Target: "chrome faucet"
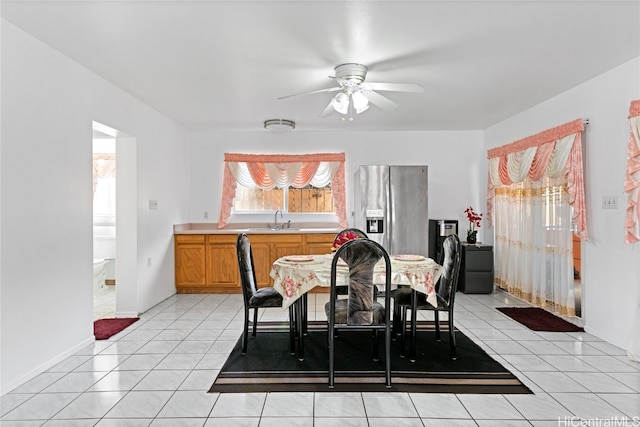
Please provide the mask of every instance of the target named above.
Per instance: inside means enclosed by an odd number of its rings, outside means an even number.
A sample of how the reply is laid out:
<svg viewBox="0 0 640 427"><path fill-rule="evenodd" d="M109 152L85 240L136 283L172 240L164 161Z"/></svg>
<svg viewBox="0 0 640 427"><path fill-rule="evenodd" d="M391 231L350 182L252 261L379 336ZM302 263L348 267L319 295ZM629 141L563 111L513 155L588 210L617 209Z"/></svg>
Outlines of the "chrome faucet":
<svg viewBox="0 0 640 427"><path fill-rule="evenodd" d="M274 223L273 228L276 229L278 228L277 216L279 212L280 213L280 217L283 218L283 214L281 210L276 210L274 217Z"/></svg>

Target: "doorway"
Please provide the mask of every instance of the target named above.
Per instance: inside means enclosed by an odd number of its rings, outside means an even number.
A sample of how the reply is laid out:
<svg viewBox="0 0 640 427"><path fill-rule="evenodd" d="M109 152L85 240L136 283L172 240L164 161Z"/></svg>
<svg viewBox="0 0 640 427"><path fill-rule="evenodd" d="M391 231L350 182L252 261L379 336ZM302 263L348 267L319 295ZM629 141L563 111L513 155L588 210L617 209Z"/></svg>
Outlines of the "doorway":
<svg viewBox="0 0 640 427"><path fill-rule="evenodd" d="M111 252L113 262L111 266L115 271L105 270L104 275L106 290L110 290L109 299L109 309L104 316L117 317L135 317L139 315L137 279L138 271L138 252L137 237L138 233L137 192L137 139L113 128L94 121L93 126L94 139L110 139L114 147L116 171L112 189L115 207L115 212L110 211L108 218L97 218L111 227L111 233L106 235L107 239L111 238L108 247L115 247L115 253ZM100 258L94 246L94 259L110 259ZM109 282L105 280L114 280Z"/></svg>
<svg viewBox="0 0 640 427"><path fill-rule="evenodd" d="M116 165L116 138L117 132L107 127L94 122L92 146L93 213L93 306L94 320L115 317L116 295Z"/></svg>

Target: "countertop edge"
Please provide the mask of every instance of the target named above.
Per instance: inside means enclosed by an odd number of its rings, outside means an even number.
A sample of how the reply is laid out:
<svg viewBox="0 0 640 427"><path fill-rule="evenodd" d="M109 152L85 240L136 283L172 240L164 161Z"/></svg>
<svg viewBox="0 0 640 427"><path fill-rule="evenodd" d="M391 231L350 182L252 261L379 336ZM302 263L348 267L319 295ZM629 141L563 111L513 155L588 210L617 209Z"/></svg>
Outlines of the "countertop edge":
<svg viewBox="0 0 640 427"><path fill-rule="evenodd" d="M218 228L216 223L186 223L182 224L175 224L173 227L173 235L204 234L237 234L241 233L254 234L335 234L344 229L337 224L329 223L300 223L292 224L290 229L284 229L272 230L267 228L265 224L245 223L233 223L228 225L223 228Z"/></svg>

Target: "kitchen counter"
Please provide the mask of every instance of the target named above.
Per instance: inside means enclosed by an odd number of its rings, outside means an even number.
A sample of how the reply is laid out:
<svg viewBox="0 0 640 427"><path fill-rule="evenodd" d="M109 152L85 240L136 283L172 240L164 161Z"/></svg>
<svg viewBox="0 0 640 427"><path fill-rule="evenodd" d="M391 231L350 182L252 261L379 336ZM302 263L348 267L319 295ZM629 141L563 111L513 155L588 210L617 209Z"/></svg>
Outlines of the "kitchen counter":
<svg viewBox="0 0 640 427"><path fill-rule="evenodd" d="M178 224L174 225L174 234L237 234L241 233L254 234L298 234L303 233L307 234L322 233L337 233L345 228L333 223L309 222L291 223L291 227L287 228L274 230L267 227L266 223L233 223L229 224L223 228L218 228L217 223L192 223ZM282 223L277 224L282 226Z"/></svg>
<svg viewBox="0 0 640 427"><path fill-rule="evenodd" d="M255 264L256 280L260 286L270 286L272 280L270 276L271 267L274 260L287 255L307 255L330 254L335 236L341 229L336 223L310 223L292 223L290 228L270 230L265 223L235 223L218 230L217 223L191 223L174 225L175 265L175 280L177 293L241 293L236 244L238 234L244 232L250 236Z"/></svg>

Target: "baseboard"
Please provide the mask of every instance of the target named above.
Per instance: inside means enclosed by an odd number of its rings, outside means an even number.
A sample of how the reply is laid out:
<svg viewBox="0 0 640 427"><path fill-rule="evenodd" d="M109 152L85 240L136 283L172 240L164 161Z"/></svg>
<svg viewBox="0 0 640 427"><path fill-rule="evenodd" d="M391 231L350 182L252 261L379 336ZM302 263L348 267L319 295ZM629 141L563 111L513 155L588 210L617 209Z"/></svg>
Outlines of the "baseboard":
<svg viewBox="0 0 640 427"><path fill-rule="evenodd" d="M6 384L0 392L0 396L1 396L17 388L66 359L81 350L95 342L95 338L92 334L91 337L77 344L68 350L40 365L29 372L23 375L19 378Z"/></svg>
<svg viewBox="0 0 640 427"><path fill-rule="evenodd" d="M116 312L114 315L115 318L128 318L139 317L140 312Z"/></svg>

